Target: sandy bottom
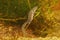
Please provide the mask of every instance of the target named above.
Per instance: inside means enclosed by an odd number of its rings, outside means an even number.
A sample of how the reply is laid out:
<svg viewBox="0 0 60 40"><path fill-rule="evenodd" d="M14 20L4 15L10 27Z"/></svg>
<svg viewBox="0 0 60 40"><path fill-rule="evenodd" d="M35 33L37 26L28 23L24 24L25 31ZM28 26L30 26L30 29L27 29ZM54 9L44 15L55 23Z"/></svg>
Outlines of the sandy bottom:
<svg viewBox="0 0 60 40"><path fill-rule="evenodd" d="M33 36L35 35L30 34L30 36L33 38L27 37L27 38L22 36L22 33L20 28L12 26L7 26L3 24L0 24L0 40L60 40L60 38L55 36L51 37L47 37L43 38L41 37L37 38Z"/></svg>

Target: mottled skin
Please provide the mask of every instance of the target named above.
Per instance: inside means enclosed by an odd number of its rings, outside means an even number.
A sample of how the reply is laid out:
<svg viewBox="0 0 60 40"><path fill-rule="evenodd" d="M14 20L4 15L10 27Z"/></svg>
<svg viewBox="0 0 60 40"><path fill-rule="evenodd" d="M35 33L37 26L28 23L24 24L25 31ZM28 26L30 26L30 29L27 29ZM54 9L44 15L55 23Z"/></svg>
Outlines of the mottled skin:
<svg viewBox="0 0 60 40"><path fill-rule="evenodd" d="M24 37L26 37L27 33L26 35L26 30L31 22L32 22L35 12L36 11L38 7L36 5L35 7L31 9L31 10L28 14L28 18L26 22L22 25L22 32Z"/></svg>

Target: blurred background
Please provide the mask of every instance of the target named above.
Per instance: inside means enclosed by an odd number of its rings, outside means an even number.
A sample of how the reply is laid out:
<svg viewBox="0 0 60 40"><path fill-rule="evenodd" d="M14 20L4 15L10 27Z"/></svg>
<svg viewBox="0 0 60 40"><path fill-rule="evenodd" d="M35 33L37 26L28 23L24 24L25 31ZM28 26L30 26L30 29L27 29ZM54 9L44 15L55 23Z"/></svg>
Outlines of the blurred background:
<svg viewBox="0 0 60 40"><path fill-rule="evenodd" d="M30 37L47 37L47 36L58 36L59 37L60 36L60 32L59 31L60 31L59 27L60 28L60 18L59 18L60 17L60 6L59 5L60 4L60 1L59 0L0 0L0 24L4 26L0 26L0 30L2 30L0 32L2 33L2 35L5 34L6 36L9 36L9 34L12 34L15 33L15 36L14 37L16 36L16 34L22 36L21 27L24 22L27 21L27 16L28 16L29 12L33 7L38 6L38 8L37 11L35 12L34 18L31 24L29 26L27 30L27 33L30 33ZM9 33L9 31L8 31L10 29L10 30L14 30L14 31L10 31L11 33ZM6 34L9 33L8 35L6 35ZM3 30L6 30L6 31L3 31ZM58 35L57 35L57 32L58 32ZM17 31L17 30L19 30ZM14 31L16 31L14 32ZM11 27L11 28L10 28ZM3 29L2 29L3 28ZM5 29L6 28L6 29ZM1 32L2 31L2 32ZM6 33L7 32L7 33ZM16 32L16 33L15 32ZM19 33L20 32L20 33ZM6 33L6 34L5 34ZM29 34L28 34L29 35ZM18 36L17 37L18 37Z"/></svg>

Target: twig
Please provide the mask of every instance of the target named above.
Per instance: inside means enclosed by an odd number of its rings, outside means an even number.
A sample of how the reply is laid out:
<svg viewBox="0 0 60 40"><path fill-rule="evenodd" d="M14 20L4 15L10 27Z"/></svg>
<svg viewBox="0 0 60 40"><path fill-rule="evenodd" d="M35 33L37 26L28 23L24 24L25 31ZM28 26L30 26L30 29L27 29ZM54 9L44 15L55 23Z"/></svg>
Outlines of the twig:
<svg viewBox="0 0 60 40"><path fill-rule="evenodd" d="M8 18L0 18L0 20L5 21L12 21L23 20L28 18L16 18L12 19Z"/></svg>

